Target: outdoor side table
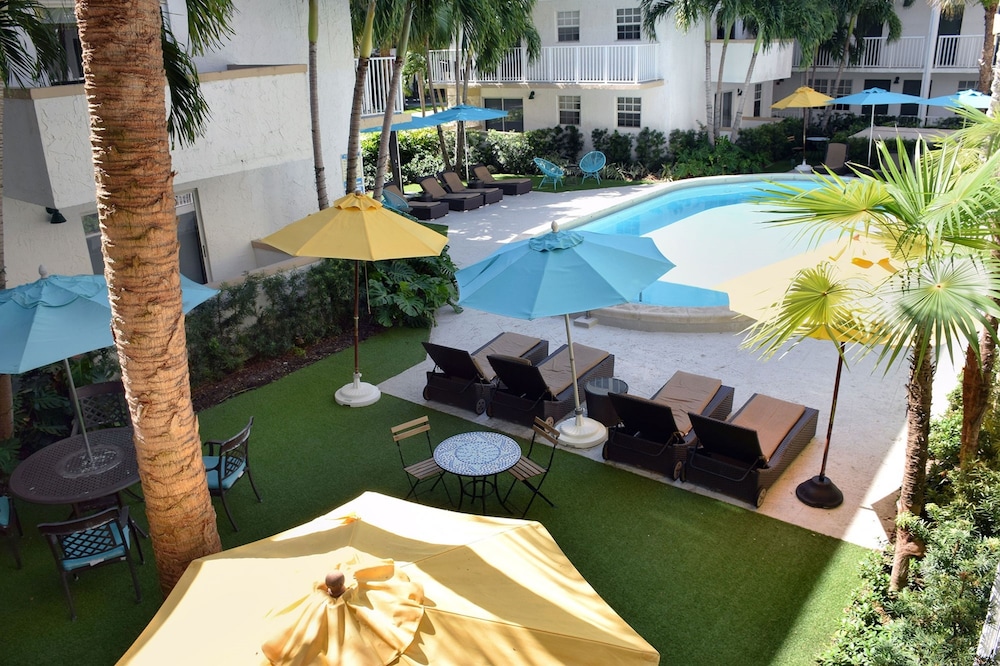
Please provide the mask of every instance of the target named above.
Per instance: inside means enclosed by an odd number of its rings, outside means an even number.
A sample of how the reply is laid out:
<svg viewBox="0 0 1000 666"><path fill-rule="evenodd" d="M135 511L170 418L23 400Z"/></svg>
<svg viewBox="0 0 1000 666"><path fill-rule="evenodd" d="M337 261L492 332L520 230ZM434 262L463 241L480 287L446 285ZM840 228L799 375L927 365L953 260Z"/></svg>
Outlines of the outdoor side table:
<svg viewBox="0 0 1000 666"><path fill-rule="evenodd" d="M589 381L585 386L585 392L588 417L598 421L606 426L615 426L620 421L608 396L609 393L628 393L628 384L620 379L612 377L610 378L599 378Z"/></svg>
<svg viewBox="0 0 1000 666"><path fill-rule="evenodd" d="M474 505L476 499L480 500L484 516L486 511L486 496L491 493L496 494L499 500L497 484L497 474L508 470L517 463L521 455L520 446L511 438L498 432L469 432L455 435L444 440L434 449L433 456L436 463L443 469L460 477L460 510L465 496L469 496ZM463 477L471 477L467 482Z"/></svg>

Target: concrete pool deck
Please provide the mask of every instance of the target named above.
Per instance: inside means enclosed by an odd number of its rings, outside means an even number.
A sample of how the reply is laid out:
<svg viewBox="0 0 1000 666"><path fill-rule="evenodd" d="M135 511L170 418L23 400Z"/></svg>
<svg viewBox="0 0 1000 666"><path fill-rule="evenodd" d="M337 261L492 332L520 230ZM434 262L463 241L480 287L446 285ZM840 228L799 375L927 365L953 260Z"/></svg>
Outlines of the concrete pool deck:
<svg viewBox="0 0 1000 666"><path fill-rule="evenodd" d="M573 341L612 352L615 356L615 375L628 383L630 394L651 396L677 369L718 378L736 389L734 409L759 392L819 409L817 436L768 492L757 512L865 547L877 548L887 540L883 525L886 502L898 489L903 469L907 364L899 363L889 371L874 367L873 358L851 360L843 375L826 473L845 494L844 504L833 511L808 507L796 499L795 486L820 472L837 356L832 343L807 339L784 355L763 361L754 353L740 348L745 320L738 322L727 308L660 308L653 306L630 305L591 312L598 323L590 327L574 326ZM466 213L452 212L441 221L449 225L450 253L460 269L485 257L503 245L547 231L553 221L568 226L575 221L668 188L654 185L573 192L533 192L522 196L504 197L502 202ZM443 307L430 336L433 342L471 350L505 330L548 339L553 350L565 342L566 334L563 318L519 320L468 309L460 314ZM467 419L480 427L530 437L529 428L422 399L425 373L434 367L429 359L378 385L383 392ZM935 389L935 411L942 410L946 393L955 385L957 373L945 358L939 364ZM636 471L669 484L750 509L750 505L690 484ZM601 462L601 446L583 450L566 449Z"/></svg>

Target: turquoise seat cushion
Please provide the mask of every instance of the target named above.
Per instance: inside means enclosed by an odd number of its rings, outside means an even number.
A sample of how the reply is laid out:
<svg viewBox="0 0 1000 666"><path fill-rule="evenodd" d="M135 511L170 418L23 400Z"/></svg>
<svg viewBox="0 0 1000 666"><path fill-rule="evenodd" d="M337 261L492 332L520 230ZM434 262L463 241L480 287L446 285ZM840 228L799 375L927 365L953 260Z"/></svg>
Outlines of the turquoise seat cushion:
<svg viewBox="0 0 1000 666"><path fill-rule="evenodd" d="M130 543L129 527L121 529L117 523L112 523L108 525L67 536L62 539L63 551L68 555L62 562L63 570L70 571L97 565L107 560L123 557ZM101 548L100 552L77 557L70 556L74 552L86 552Z"/></svg>
<svg viewBox="0 0 1000 666"><path fill-rule="evenodd" d="M219 456L203 456L203 460L208 474L208 486L210 490L218 490L220 489L229 490L233 485L243 474L246 468L246 462L229 456L227 459L227 464L228 470L221 470L217 469L219 465ZM222 477L220 483L220 471L222 471Z"/></svg>
<svg viewBox="0 0 1000 666"><path fill-rule="evenodd" d="M10 499L5 496L0 496L0 526L6 527L10 525L11 516L10 507Z"/></svg>

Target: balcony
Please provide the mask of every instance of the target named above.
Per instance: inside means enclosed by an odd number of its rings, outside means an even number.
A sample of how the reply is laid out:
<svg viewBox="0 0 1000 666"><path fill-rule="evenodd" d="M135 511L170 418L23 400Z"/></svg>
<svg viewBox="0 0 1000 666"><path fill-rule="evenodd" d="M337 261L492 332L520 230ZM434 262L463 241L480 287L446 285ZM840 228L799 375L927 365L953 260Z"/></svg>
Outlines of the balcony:
<svg viewBox="0 0 1000 666"><path fill-rule="evenodd" d="M791 74L793 61L793 47L791 42L784 42L772 45L769 49L758 54L750 82L752 84L787 78ZM754 40L730 40L726 49L726 58L723 79L725 83L743 85L746 79L747 69L753 54ZM719 40L713 40L711 47L713 77L717 77L718 68L721 57L723 42Z"/></svg>
<svg viewBox="0 0 1000 666"><path fill-rule="evenodd" d="M362 108L362 117L383 116L385 108L385 101L392 77L392 71L395 59L394 57L370 57ZM400 86L395 97L394 113L403 113L403 94ZM355 69L357 66L357 60L355 60ZM353 79L351 82L353 90Z"/></svg>
<svg viewBox="0 0 1000 666"><path fill-rule="evenodd" d="M539 59L529 62L524 48L511 49L494 72L480 72L473 63L470 84L541 83L590 85L637 84L663 79L659 69L659 44L633 44L627 45L576 46L543 47ZM454 50L438 50L430 53L430 65L434 83L455 84L453 69L456 55Z"/></svg>
<svg viewBox="0 0 1000 666"><path fill-rule="evenodd" d="M856 65L849 65L844 69L855 71L920 71L924 69L927 57L926 48L927 38L922 36L912 36L890 43L883 37L870 37L864 39L864 51L860 62ZM982 35L938 36L931 71L978 71L983 39ZM827 68L836 69L840 63L826 51L820 51L814 64L819 68ZM796 45L795 67L800 69L801 51Z"/></svg>

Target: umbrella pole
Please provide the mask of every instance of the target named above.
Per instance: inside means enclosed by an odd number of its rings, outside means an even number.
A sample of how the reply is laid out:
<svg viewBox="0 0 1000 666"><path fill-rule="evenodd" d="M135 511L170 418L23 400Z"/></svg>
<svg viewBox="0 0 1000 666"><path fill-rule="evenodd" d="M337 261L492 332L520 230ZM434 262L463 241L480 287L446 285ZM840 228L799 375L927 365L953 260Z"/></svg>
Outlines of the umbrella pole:
<svg viewBox="0 0 1000 666"><path fill-rule="evenodd" d="M872 104L870 131L868 149L868 165L871 166L871 158L873 138L874 126L874 112L875 106Z"/></svg>
<svg viewBox="0 0 1000 666"><path fill-rule="evenodd" d="M565 420L558 425L560 432L559 442L569 447L576 448L590 448L603 442L607 437L607 428L601 423L593 419L584 417L579 394L578 378L573 347L570 318L569 313L564 315L571 370L575 409L573 417Z"/></svg>
<svg viewBox="0 0 1000 666"><path fill-rule="evenodd" d="M94 459L82 412L77 395L76 389L68 359L63 359L64 366L67 376L70 396L75 415L82 435L87 457L89 463L93 463Z"/></svg>
<svg viewBox="0 0 1000 666"><path fill-rule="evenodd" d="M839 351L835 381L829 419L820 473L796 487L796 497L804 503L812 507L831 509L840 506L843 501L843 492L825 475L830 443L838 399L843 363L843 356L845 349L845 343L841 341Z"/></svg>
<svg viewBox="0 0 1000 666"><path fill-rule="evenodd" d="M378 401L380 397L380 390L372 384L361 381L359 354L359 310L360 288L359 282L360 260L355 260L354 273L354 372L352 382L340 388L335 394L335 399L338 404L359 407L371 405Z"/></svg>

